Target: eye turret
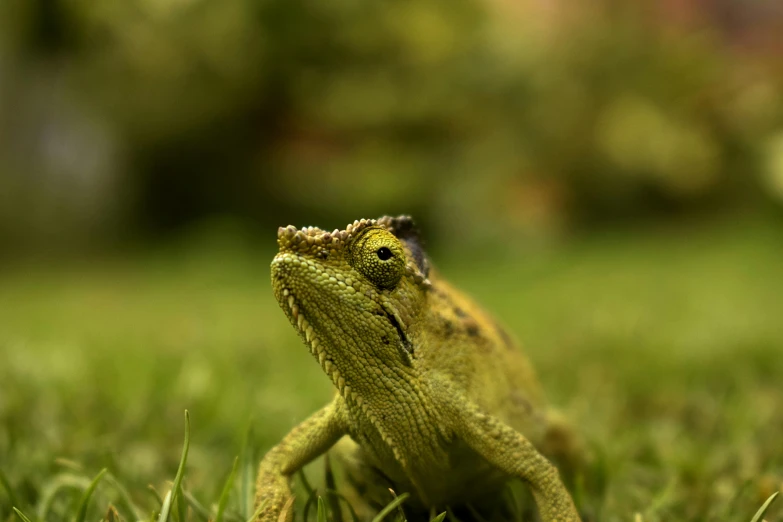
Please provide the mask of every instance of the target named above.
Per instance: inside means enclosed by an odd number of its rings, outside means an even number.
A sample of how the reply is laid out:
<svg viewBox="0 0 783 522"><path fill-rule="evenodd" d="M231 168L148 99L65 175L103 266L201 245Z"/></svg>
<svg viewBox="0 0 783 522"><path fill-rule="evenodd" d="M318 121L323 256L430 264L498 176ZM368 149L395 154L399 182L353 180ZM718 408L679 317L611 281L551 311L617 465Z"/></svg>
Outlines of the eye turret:
<svg viewBox="0 0 783 522"><path fill-rule="evenodd" d="M363 275L379 289L392 289L398 284L405 270L405 255L400 241L390 232L381 228L369 228L353 242L350 248L351 256L351 264Z"/></svg>

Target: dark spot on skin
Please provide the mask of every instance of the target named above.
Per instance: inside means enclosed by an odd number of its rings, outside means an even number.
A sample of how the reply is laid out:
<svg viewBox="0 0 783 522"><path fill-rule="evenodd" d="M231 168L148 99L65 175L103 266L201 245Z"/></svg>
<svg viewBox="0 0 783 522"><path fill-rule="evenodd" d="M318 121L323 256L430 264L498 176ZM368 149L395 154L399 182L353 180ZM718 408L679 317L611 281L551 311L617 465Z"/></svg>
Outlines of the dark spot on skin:
<svg viewBox="0 0 783 522"><path fill-rule="evenodd" d="M381 337L381 341L386 345L390 344L390 340L389 340L388 336L384 335Z"/></svg>
<svg viewBox="0 0 783 522"><path fill-rule="evenodd" d="M316 255L321 259L327 259L329 255L327 250L322 250Z"/></svg>
<svg viewBox="0 0 783 522"><path fill-rule="evenodd" d="M456 306L453 310L456 316L460 318L468 317L467 316L467 315L461 308L457 307Z"/></svg>
<svg viewBox="0 0 783 522"><path fill-rule="evenodd" d="M472 337L477 337L480 335L480 331L477 325L473 324L469 324L467 327L467 334Z"/></svg>
<svg viewBox="0 0 783 522"><path fill-rule="evenodd" d="M444 318L443 320L444 334L446 338L451 337L454 333L455 329L453 323L447 319Z"/></svg>

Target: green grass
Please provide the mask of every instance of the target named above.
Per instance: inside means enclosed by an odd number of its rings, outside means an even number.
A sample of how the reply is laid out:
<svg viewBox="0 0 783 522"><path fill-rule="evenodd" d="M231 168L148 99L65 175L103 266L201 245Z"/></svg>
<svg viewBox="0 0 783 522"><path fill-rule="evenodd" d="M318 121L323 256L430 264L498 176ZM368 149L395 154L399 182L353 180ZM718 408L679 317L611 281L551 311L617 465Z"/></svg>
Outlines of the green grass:
<svg viewBox="0 0 783 522"><path fill-rule="evenodd" d="M168 520L246 520L252 517L254 471L262 453L331 396L330 385L278 309L269 289L268 266L272 253L192 245L155 254L63 267L16 267L0 274L0 520L24 520L11 506L32 520L156 520L169 499ZM594 458L577 501L597 521L750 521L761 505L783 484L783 232L772 227L736 224L713 229L668 231L595 237L553 248L483 259L453 250L433 255L442 272L497 314L522 339L553 402L565 411L589 441ZM324 493L322 465L314 464L306 473L316 496ZM781 504L773 504L764 516L770 522L783 520ZM190 413L189 452L183 452L186 408ZM309 510L311 521L324 503L314 502ZM300 514L308 496L305 491L297 504Z"/></svg>

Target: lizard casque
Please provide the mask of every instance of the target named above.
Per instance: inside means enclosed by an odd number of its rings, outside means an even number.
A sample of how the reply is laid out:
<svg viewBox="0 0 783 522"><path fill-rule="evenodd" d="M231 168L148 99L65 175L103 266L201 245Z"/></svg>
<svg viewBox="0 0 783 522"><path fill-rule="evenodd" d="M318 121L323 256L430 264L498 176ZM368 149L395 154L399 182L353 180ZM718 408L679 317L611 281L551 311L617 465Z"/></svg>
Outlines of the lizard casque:
<svg viewBox="0 0 783 522"><path fill-rule="evenodd" d="M273 291L281 307L339 392L332 401L298 426L266 454L260 465L256 499L262 522L292 519L291 476L307 463L335 446L356 493L369 507L387 504L392 499L387 488L411 494L405 509L426 516L447 506L486 505L489 500L497 501L507 479L517 477L529 484L543 522L580 521L576 509L554 466L542 455L553 427L532 368L515 343L485 312L439 277L426 256L416 228L410 216L355 221L342 231L327 232L310 226L299 231L292 226L278 229L279 252L271 264Z"/></svg>

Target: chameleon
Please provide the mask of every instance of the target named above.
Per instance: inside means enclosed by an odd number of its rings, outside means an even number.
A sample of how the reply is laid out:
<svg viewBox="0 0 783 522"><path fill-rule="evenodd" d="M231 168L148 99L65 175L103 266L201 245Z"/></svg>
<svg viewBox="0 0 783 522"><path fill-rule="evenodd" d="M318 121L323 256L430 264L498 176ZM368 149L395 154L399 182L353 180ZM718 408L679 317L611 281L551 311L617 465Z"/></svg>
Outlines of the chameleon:
<svg viewBox="0 0 783 522"><path fill-rule="evenodd" d="M271 263L272 288L281 308L337 390L333 400L292 430L260 460L255 499L261 522L289 521L293 518L291 476L312 460L334 448L354 492L363 499L368 509L381 507L392 499L389 491L411 494L404 504L408 520L426 519L447 507L471 505L479 509L498 500L506 482L517 477L528 485L543 522L577 522L581 519L557 469L542 452L559 425L551 419L540 385L528 360L509 334L487 313L442 278L428 259L418 228L410 216L355 220L343 230L326 231L315 227L280 227L277 236L279 251Z"/></svg>

